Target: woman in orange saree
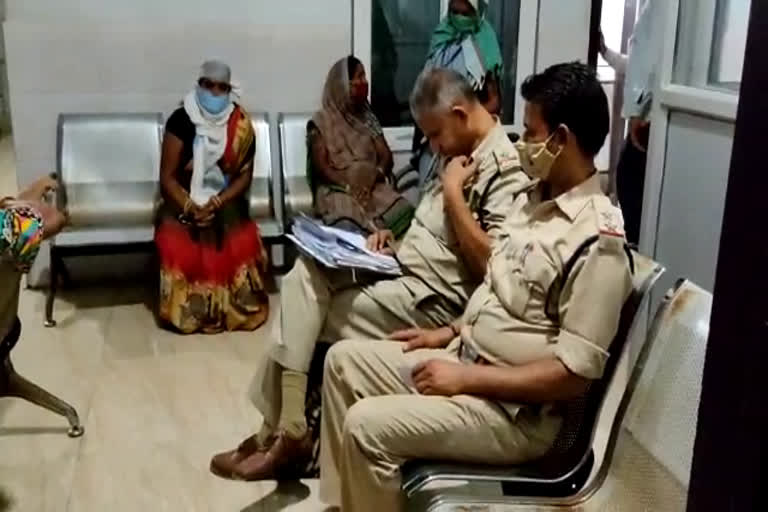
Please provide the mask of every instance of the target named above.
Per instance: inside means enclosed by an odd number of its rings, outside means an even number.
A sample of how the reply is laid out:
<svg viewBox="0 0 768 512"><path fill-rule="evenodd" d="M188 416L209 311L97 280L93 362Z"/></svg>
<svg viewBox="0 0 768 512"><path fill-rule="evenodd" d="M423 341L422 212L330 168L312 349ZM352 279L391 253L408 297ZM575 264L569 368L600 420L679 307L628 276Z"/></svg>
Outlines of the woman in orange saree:
<svg viewBox="0 0 768 512"><path fill-rule="evenodd" d="M162 322L183 333L213 333L236 330L254 330L266 321L270 309L262 278L267 268L267 259L257 225L248 216L248 197L254 164L255 138L250 118L245 110L233 101L229 66L217 61L203 63L197 87L186 96L182 106L171 115L166 125L161 166L161 185L163 202L158 215L155 238L161 266L159 316Z"/></svg>

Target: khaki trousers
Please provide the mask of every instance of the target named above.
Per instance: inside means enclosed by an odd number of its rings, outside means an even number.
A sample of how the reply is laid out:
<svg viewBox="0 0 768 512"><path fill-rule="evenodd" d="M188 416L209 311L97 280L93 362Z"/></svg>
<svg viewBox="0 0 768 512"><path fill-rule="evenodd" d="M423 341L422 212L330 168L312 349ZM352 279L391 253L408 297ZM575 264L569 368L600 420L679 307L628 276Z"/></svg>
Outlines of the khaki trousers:
<svg viewBox="0 0 768 512"><path fill-rule="evenodd" d="M420 458L504 465L517 464L543 455L553 442L562 422L560 417L534 414L526 407L513 419L501 405L496 402L473 396L440 397L419 395L402 377L404 369L410 370L420 361L438 358L459 363L455 349L423 350L403 354L401 344L389 341L342 341L330 349L325 362L321 431L321 472L320 497L328 505L341 506L342 512L395 511L402 509L400 467L406 460Z"/></svg>
<svg viewBox="0 0 768 512"><path fill-rule="evenodd" d="M398 329L414 327L433 328L447 325L455 319L456 314L451 307L418 279L408 276L377 281L365 286L355 286L336 291L332 276L327 270L317 266L311 259L300 256L293 268L283 279L281 289L281 335L258 370L251 386L250 395L254 404L262 413L267 424L274 426L280 412L281 391L280 382L282 368L308 373L317 341L332 343L344 338L383 339Z"/></svg>

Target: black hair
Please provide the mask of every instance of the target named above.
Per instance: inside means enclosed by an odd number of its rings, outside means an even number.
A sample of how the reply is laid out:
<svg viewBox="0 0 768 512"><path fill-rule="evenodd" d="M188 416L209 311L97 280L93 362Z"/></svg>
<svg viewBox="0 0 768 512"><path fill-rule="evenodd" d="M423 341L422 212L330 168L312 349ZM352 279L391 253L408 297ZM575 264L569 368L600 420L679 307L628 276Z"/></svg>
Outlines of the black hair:
<svg viewBox="0 0 768 512"><path fill-rule="evenodd" d="M352 80L353 77L358 66L362 66L362 62L358 58L353 55L349 55L347 58L348 74L349 79Z"/></svg>
<svg viewBox="0 0 768 512"><path fill-rule="evenodd" d="M521 94L525 100L540 107L542 116L551 133L561 124L565 124L574 135L582 151L589 156L595 156L601 149L609 131L610 122L608 100L594 70L580 62L554 64L541 73L529 76L522 85Z"/></svg>

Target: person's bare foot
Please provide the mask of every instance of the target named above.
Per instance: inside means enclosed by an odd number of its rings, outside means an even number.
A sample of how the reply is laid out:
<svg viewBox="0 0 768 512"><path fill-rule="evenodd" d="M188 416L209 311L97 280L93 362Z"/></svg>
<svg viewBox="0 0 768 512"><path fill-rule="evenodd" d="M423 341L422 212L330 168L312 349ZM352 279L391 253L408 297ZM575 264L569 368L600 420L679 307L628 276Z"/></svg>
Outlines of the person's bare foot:
<svg viewBox="0 0 768 512"><path fill-rule="evenodd" d="M236 466L243 461L254 454L266 452L274 441L274 438L270 438L265 445L260 444L257 433L242 441L236 449L217 454L212 459L210 465L210 471L214 474L223 478L234 479L238 478L235 473Z"/></svg>
<svg viewBox="0 0 768 512"><path fill-rule="evenodd" d="M293 439L283 431L279 431L276 436L275 440L267 451L256 451L238 463L234 469L234 477L247 481L274 479L279 478L281 471L294 466L298 463L307 461L312 456L312 440L308 431L299 439Z"/></svg>

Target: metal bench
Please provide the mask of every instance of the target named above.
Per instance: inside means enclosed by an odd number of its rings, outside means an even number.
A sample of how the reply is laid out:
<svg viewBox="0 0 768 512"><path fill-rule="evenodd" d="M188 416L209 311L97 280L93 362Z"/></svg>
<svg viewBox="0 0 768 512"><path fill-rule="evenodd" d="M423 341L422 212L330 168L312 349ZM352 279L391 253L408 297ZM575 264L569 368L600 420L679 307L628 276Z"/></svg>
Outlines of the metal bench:
<svg viewBox="0 0 768 512"><path fill-rule="evenodd" d="M588 391L582 399L570 401L566 406L565 420L551 451L541 459L528 464L506 467L427 461L410 461L402 467L402 489L413 510L420 510L425 498L419 491L432 482L453 481L499 483L504 494L510 496L538 496L557 497L570 496L578 492L588 479L594 463L592 445L599 416L607 390L614 377L616 368L629 345L627 341L643 304L663 271L662 266L634 252L635 273L633 277L633 290L622 311L617 333L611 345L609 358L602 378L593 382ZM442 496L438 494L429 509L435 504L442 504Z"/></svg>
<svg viewBox="0 0 768 512"><path fill-rule="evenodd" d="M278 238L284 233L283 226L278 214L273 193L276 183L279 191L282 179L279 172L275 172L272 160L271 142L269 117L267 113L260 112L251 114L253 127L256 139L256 149L254 159L253 177L250 192L250 206L249 210L251 218L259 224L261 234L265 239Z"/></svg>
<svg viewBox="0 0 768 512"><path fill-rule="evenodd" d="M669 291L656 314L625 389L611 427L604 458L589 483L577 492L562 497L541 495L472 496L467 493L423 493L421 497L411 501L409 509L445 512L462 510L547 511L563 510L588 511L620 510L629 512L655 510L685 510L698 411L712 300L711 295L689 281L680 281L674 289Z"/></svg>
<svg viewBox="0 0 768 512"><path fill-rule="evenodd" d="M58 122L57 166L60 183L57 200L58 206L69 211L70 225L51 242L50 255L50 281L45 314L45 325L51 327L57 325L53 319L53 306L60 274L67 275L64 261L65 257L101 254L112 254L151 251L154 233L153 221L159 197L160 146L162 127L162 115L158 113L140 114L60 114Z"/></svg>
<svg viewBox="0 0 768 512"><path fill-rule="evenodd" d="M307 158L306 126L311 117L309 114L301 113L290 114L284 113L279 116L279 135L282 175L283 179L283 193L285 220L287 222L300 213L313 214L313 196L306 178Z"/></svg>
<svg viewBox="0 0 768 512"><path fill-rule="evenodd" d="M56 326L53 316L53 306L60 276L69 277L63 259L75 256L150 252L154 250L154 220L160 200L159 177L162 130L162 114L60 114L58 126L58 173L60 185L57 201L59 206L68 209L71 224L51 243L51 273L45 315L45 326ZM270 126L267 113L256 113L251 116L256 137L256 148L249 207L251 217L258 223L264 239L279 238L283 233L283 225L277 214L274 198L275 179L279 183L281 178L272 165Z"/></svg>

